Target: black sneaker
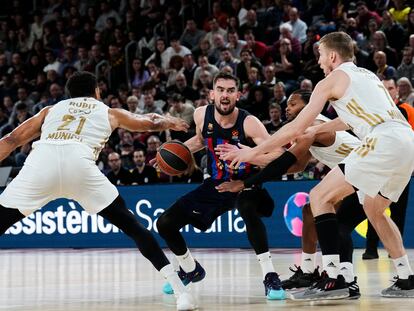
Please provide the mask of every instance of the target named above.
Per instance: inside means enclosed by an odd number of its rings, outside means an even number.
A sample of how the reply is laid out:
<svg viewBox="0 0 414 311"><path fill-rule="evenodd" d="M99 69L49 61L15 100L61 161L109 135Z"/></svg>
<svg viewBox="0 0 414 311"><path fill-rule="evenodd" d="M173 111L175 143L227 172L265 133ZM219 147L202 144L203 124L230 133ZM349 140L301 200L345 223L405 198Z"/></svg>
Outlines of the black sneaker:
<svg viewBox="0 0 414 311"><path fill-rule="evenodd" d="M304 273L301 268L302 267L298 266L294 265L294 268L289 268L294 274L288 279L282 281L282 288L286 290L297 289L302 288L309 287L320 279L319 267L316 268L313 273Z"/></svg>
<svg viewBox="0 0 414 311"><path fill-rule="evenodd" d="M185 286L191 282L195 283L200 281L205 278L206 273L204 269L198 262L199 261L195 261L196 265L195 269L187 274L180 266L180 272L179 270L178 275L182 281Z"/></svg>
<svg viewBox="0 0 414 311"><path fill-rule="evenodd" d="M349 298L347 299L359 299L361 295L360 292L359 287L357 283L357 277L354 277L354 281L347 283L347 284L349 291Z"/></svg>
<svg viewBox="0 0 414 311"><path fill-rule="evenodd" d="M379 258L378 252L376 251L372 251L366 250L362 255L362 259L364 260L368 260L377 259Z"/></svg>
<svg viewBox="0 0 414 311"><path fill-rule="evenodd" d="M338 275L336 279L329 277L327 273L324 270L321 275L321 279L310 287L301 291L290 294L291 300L316 300L339 299L344 299L349 297L350 293L347 285L342 275Z"/></svg>
<svg viewBox="0 0 414 311"><path fill-rule="evenodd" d="M382 297L401 298L413 298L414 296L414 275L410 275L407 279L400 279L398 276L394 278L394 284L391 286L385 289L381 292Z"/></svg>

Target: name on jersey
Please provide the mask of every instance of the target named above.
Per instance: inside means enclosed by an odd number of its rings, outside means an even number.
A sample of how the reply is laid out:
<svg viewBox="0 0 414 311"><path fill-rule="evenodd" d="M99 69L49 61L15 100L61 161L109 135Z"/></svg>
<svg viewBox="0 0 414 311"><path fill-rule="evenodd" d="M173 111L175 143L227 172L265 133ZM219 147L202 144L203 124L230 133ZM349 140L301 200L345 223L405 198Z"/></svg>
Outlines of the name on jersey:
<svg viewBox="0 0 414 311"><path fill-rule="evenodd" d="M57 131L55 132L49 133L47 139L58 140L75 140L81 142L82 142L82 137L79 135L74 133L62 131Z"/></svg>
<svg viewBox="0 0 414 311"><path fill-rule="evenodd" d="M70 101L69 106L71 106L83 109L95 109L97 106L97 104L95 103L77 102L71 102Z"/></svg>

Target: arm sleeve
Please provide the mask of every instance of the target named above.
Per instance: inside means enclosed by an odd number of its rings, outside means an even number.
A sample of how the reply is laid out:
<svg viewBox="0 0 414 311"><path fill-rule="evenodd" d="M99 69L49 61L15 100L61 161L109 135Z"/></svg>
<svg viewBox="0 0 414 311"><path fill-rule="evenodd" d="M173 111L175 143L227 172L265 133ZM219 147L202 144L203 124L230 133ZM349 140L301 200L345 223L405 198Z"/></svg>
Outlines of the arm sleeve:
<svg viewBox="0 0 414 311"><path fill-rule="evenodd" d="M263 183L269 181L275 180L279 178L287 172L291 165L293 165L298 159L291 152L287 151L282 154L282 155L271 162L264 168L259 172L251 176L244 180L244 185L247 189L254 185Z"/></svg>

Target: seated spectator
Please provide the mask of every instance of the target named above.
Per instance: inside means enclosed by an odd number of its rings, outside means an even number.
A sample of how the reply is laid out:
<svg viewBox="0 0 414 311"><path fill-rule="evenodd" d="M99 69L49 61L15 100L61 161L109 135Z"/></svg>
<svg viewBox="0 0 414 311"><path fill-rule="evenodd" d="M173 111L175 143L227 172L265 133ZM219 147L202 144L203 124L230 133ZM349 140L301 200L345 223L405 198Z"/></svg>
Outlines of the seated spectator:
<svg viewBox="0 0 414 311"><path fill-rule="evenodd" d="M292 26L292 34L294 38L298 39L301 44L305 42L307 37L306 36L307 24L303 21L300 19L298 9L294 7L291 7L289 11L289 20L290 21L286 22Z"/></svg>
<svg viewBox="0 0 414 311"><path fill-rule="evenodd" d="M275 103L271 103L269 106L269 110L268 108L270 120L266 122L263 122L268 133L272 135L274 133L283 126L281 116L281 108L279 104Z"/></svg>
<svg viewBox="0 0 414 311"><path fill-rule="evenodd" d="M119 186L122 185L130 185L132 182L132 177L130 172L121 165L121 158L119 154L115 152L113 152L108 155L108 164L110 168L109 172L107 172L106 176L112 184Z"/></svg>
<svg viewBox="0 0 414 311"><path fill-rule="evenodd" d="M313 84L311 80L307 79L303 79L300 84L300 89L305 91L312 92L313 88Z"/></svg>
<svg viewBox="0 0 414 311"><path fill-rule="evenodd" d="M184 56L183 63L183 67L182 72L185 76L187 84L187 85L191 86L193 82L194 76L195 71L197 67L197 65L195 62L192 54L188 54Z"/></svg>
<svg viewBox="0 0 414 311"><path fill-rule="evenodd" d="M174 94L171 99L171 106L169 110L169 115L183 119L191 126L193 125L194 121L193 116L195 108L191 103L186 102L184 97L179 94ZM181 140L179 141L184 141L192 136L193 136L194 132L190 129L189 133L179 132L172 132L172 138Z"/></svg>
<svg viewBox="0 0 414 311"><path fill-rule="evenodd" d="M147 138L146 145L147 145L145 163L148 164L149 164L150 161L156 157L156 155L157 151L161 144L160 138L156 135L152 135Z"/></svg>
<svg viewBox="0 0 414 311"><path fill-rule="evenodd" d="M144 114L151 113L156 113L162 115L163 113L161 109L155 105L153 93L147 92L144 94L144 107L143 112Z"/></svg>
<svg viewBox="0 0 414 311"><path fill-rule="evenodd" d="M281 108L281 116L282 120L286 120L285 115L285 113L287 105L287 98L285 90L285 86L283 82L277 82L274 87L273 90L273 96L270 100L270 102L278 104Z"/></svg>
<svg viewBox="0 0 414 311"><path fill-rule="evenodd" d="M134 58L132 62L132 68L130 76L131 82L131 87L140 87L146 82L149 80L150 76L148 72L145 68L142 63L142 60L138 58Z"/></svg>
<svg viewBox="0 0 414 311"><path fill-rule="evenodd" d="M403 50L402 61L400 65L398 66L397 71L397 77L398 79L404 77L408 78L412 85L414 82L414 72L413 55L413 51L411 47L408 47Z"/></svg>
<svg viewBox="0 0 414 311"><path fill-rule="evenodd" d="M379 27L381 25L382 21L381 17L374 11L370 11L365 1L358 1L356 5L357 6L357 10L358 16L356 17L358 30L361 32L367 33L368 31L368 24L370 20L374 19Z"/></svg>
<svg viewBox="0 0 414 311"><path fill-rule="evenodd" d="M276 80L275 73L275 69L274 65L268 65L263 69L263 73L264 79L261 83L261 85L263 85L271 89L273 88L277 81Z"/></svg>
<svg viewBox="0 0 414 311"><path fill-rule="evenodd" d="M266 65L270 63L271 59L269 56L269 49L265 43L256 40L252 30L248 29L249 30L246 30L244 34L244 38L246 42L246 47L249 48L256 59L260 60L261 63Z"/></svg>
<svg viewBox="0 0 414 311"><path fill-rule="evenodd" d="M410 81L406 77L402 77L397 81L398 93L398 100L402 102L408 103L409 105L413 106L414 98L414 90Z"/></svg>
<svg viewBox="0 0 414 311"><path fill-rule="evenodd" d="M202 71L204 72L206 71L211 75L209 76L214 77L219 71L219 69L214 65L210 64L207 57L205 56L199 56L198 61L198 63L199 67L195 70L193 83L193 87L194 89L198 89L197 84L199 81L200 75Z"/></svg>
<svg viewBox="0 0 414 311"><path fill-rule="evenodd" d="M380 80L388 80L396 77L396 69L393 67L388 65L387 62L387 58L385 53L381 51L378 51L374 53L374 61L377 68L376 73L376 74Z"/></svg>
<svg viewBox="0 0 414 311"><path fill-rule="evenodd" d="M248 72L251 67L254 67L261 71L262 67L260 63L254 59L253 60L253 55L251 50L247 48L241 51L241 62L237 65L236 70L236 75L239 79L241 84L242 85L249 82Z"/></svg>
<svg viewBox="0 0 414 311"><path fill-rule="evenodd" d="M133 185L137 184L138 185L152 184L158 182L158 177L156 169L152 166L145 164L145 150L141 149L133 151L133 159L135 166L131 171L131 180Z"/></svg>
<svg viewBox="0 0 414 311"><path fill-rule="evenodd" d="M197 26L196 21L192 18L191 18L186 21L186 27L183 32L180 38L180 43L185 46L190 50L194 48L199 44L200 40L204 37L206 33L202 30L198 29Z"/></svg>
<svg viewBox="0 0 414 311"><path fill-rule="evenodd" d="M223 36L220 34L216 34L213 36L213 40L214 44L213 47L209 52L208 58L210 62L217 65L220 60L221 52L222 49L225 48L226 43Z"/></svg>
<svg viewBox="0 0 414 311"><path fill-rule="evenodd" d="M31 145L30 143L26 143L21 147L19 152L16 153L15 158L15 163L17 167L22 167L25 161L31 150Z"/></svg>
<svg viewBox="0 0 414 311"><path fill-rule="evenodd" d="M401 24L394 21L393 17L389 11L384 11L382 15L382 21L383 19L382 25L380 29L384 32L388 40L390 46L398 51L400 51L405 47L406 37L404 29Z"/></svg>
<svg viewBox="0 0 414 311"><path fill-rule="evenodd" d="M170 47L167 48L165 52L165 61L168 65L170 61L170 59L174 56L178 55L182 57L183 57L188 54L191 54L191 51L186 47L180 44L179 37L175 35L171 37L170 42Z"/></svg>
<svg viewBox="0 0 414 311"><path fill-rule="evenodd" d="M284 37L281 41L279 52L274 58L275 62L275 67L276 77L281 80L285 83L286 93L290 94L293 91L298 88L298 84L297 80L299 76L300 72L300 61L298 57L292 52L292 48L290 40Z"/></svg>
<svg viewBox="0 0 414 311"><path fill-rule="evenodd" d="M210 44L210 46L213 46L214 44L213 38L215 34L220 34L224 37L226 37L226 31L222 28L220 26L216 18L212 17L210 17L208 21L208 25L210 30L205 36L204 39L208 40Z"/></svg>
<svg viewBox="0 0 414 311"><path fill-rule="evenodd" d="M237 32L235 31L229 30L228 32L227 39L228 43L226 45L229 49L232 54L234 58L240 59L240 55L242 50L246 47L246 41L242 40L240 40Z"/></svg>
<svg viewBox="0 0 414 311"><path fill-rule="evenodd" d="M225 47L223 47L220 52L220 59L217 63L216 65L220 71L221 69L226 66L230 66L231 67L233 72L235 72L238 64L240 63L240 59L239 61L238 59L233 57L229 48Z"/></svg>
<svg viewBox="0 0 414 311"><path fill-rule="evenodd" d="M178 73L182 70L183 66L183 57L179 55L174 55L170 60L169 66L166 72L167 76L168 74L168 79L166 85L167 88L175 84L176 77Z"/></svg>
<svg viewBox="0 0 414 311"><path fill-rule="evenodd" d="M194 79L193 84L193 88L197 90L201 93L204 89L211 89L213 80L213 78L209 71L205 70L202 70L201 69L198 80Z"/></svg>
<svg viewBox="0 0 414 311"><path fill-rule="evenodd" d="M128 97L126 102L128 107L128 111L135 114L141 114L144 112L137 106L139 105L139 101L137 97L133 95L132 95Z"/></svg>
<svg viewBox="0 0 414 311"><path fill-rule="evenodd" d="M255 10L251 9L247 11L246 18L246 22L242 25L241 25L239 30L241 34L246 34L247 31L250 31L258 41L263 42L266 40L266 35L265 30L262 23L259 23L257 19L257 15Z"/></svg>
<svg viewBox="0 0 414 311"><path fill-rule="evenodd" d="M186 76L182 73L178 73L175 78L175 84L167 88L167 93L174 93L179 94L185 98L186 99L191 101L195 101L199 96L198 92L191 87L187 85Z"/></svg>

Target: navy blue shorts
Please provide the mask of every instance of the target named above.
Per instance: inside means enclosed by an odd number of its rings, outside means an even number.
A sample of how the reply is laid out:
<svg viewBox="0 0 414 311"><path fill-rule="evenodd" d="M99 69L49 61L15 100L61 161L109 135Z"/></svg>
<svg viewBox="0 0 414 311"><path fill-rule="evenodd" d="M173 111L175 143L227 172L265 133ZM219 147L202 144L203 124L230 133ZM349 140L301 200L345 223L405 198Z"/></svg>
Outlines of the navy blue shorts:
<svg viewBox="0 0 414 311"><path fill-rule="evenodd" d="M224 181L218 181L208 178L199 187L181 197L172 208L179 208L181 213L183 212L192 221L188 222L195 227L205 232L219 216L226 212L235 208L239 195L238 193L225 192L221 193L216 190L215 187ZM272 214L274 207L274 203L267 191L260 187L241 192L244 194L239 198L253 198L252 202L256 207L257 212L262 216L268 217Z"/></svg>

